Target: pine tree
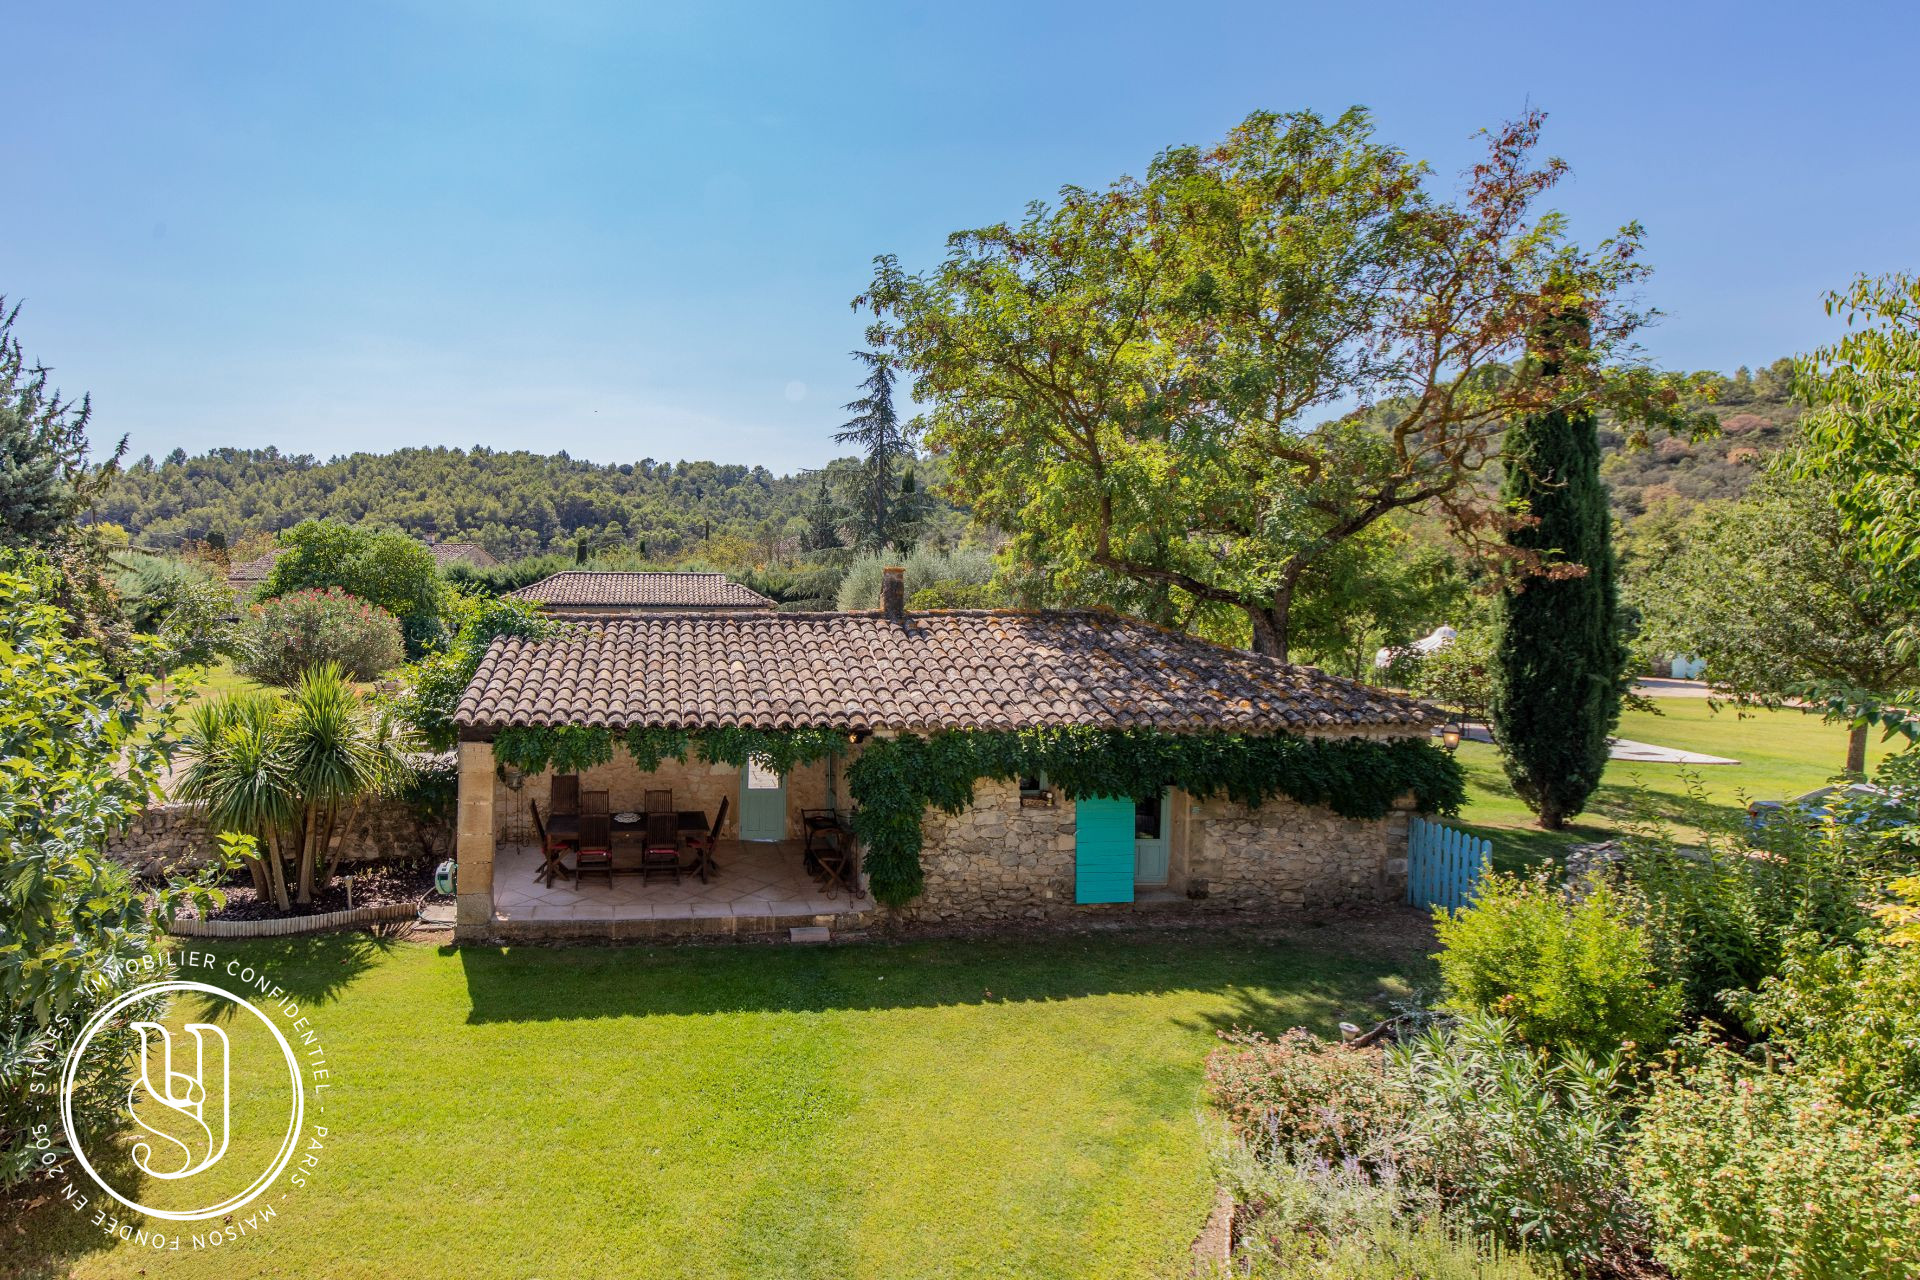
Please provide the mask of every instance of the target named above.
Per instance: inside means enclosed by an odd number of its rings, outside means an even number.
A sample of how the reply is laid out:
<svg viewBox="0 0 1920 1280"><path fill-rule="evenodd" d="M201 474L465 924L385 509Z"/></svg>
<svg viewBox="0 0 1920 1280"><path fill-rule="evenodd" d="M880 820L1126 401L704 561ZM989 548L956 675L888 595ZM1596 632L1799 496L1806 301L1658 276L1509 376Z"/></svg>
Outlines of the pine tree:
<svg viewBox="0 0 1920 1280"><path fill-rule="evenodd" d="M1495 680L1490 716L1509 779L1546 829L1558 830L1580 812L1599 781L1608 757L1608 739L1617 724L1628 656L1616 628L1617 594L1606 488L1600 477L1600 449L1593 414L1558 410L1531 417L1510 428L1505 439L1503 497L1511 510L1528 512L1533 519L1507 535L1517 563L1542 563L1547 570L1508 587L1499 598ZM1556 336L1582 342L1585 322L1573 316L1543 333L1540 345L1547 378L1557 373Z"/></svg>
<svg viewBox="0 0 1920 1280"><path fill-rule="evenodd" d="M854 351L852 355L870 371L862 384L867 394L844 406L855 415L834 436L835 443L859 445L864 453L852 502L856 545L864 549L882 548L895 540L902 514L898 494L898 466L912 457L912 444L896 413L892 397L896 375L892 356L881 350Z"/></svg>
<svg viewBox="0 0 1920 1280"><path fill-rule="evenodd" d="M104 477L96 477L88 471L86 428L91 415L90 401L84 397L76 405L49 389L49 369L28 362L13 330L20 306L8 309L0 296L0 546L49 549L63 542Z"/></svg>
<svg viewBox="0 0 1920 1280"><path fill-rule="evenodd" d="M827 478L823 474L816 497L807 510L807 550L820 551L838 548L842 543L839 527L840 513L832 498Z"/></svg>

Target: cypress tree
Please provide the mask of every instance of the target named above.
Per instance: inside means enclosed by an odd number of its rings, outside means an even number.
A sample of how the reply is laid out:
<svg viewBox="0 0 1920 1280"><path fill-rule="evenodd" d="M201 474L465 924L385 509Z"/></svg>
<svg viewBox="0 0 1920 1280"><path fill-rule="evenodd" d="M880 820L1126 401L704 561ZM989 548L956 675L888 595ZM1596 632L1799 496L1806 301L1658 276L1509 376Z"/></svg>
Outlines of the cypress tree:
<svg viewBox="0 0 1920 1280"><path fill-rule="evenodd" d="M1617 593L1606 490L1600 475L1600 448L1593 414L1558 410L1531 417L1509 428L1504 445L1505 475L1501 494L1510 508L1534 518L1506 536L1517 562L1541 562L1547 571L1510 585L1499 597L1492 725L1510 781L1545 829L1560 829L1583 808L1606 766L1609 737L1617 724L1627 669L1627 651L1616 630ZM1560 339L1584 346L1585 322L1576 314L1545 330L1537 343L1548 378L1558 373Z"/></svg>
<svg viewBox="0 0 1920 1280"><path fill-rule="evenodd" d="M858 489L850 502L858 547L869 549L883 548L896 539L902 522L902 503L896 498L897 469L914 455L907 426L900 421L892 399L896 374L892 356L882 349L851 352L869 371L862 385L867 393L844 407L854 414L833 437L836 443L858 445L864 454L858 474Z"/></svg>

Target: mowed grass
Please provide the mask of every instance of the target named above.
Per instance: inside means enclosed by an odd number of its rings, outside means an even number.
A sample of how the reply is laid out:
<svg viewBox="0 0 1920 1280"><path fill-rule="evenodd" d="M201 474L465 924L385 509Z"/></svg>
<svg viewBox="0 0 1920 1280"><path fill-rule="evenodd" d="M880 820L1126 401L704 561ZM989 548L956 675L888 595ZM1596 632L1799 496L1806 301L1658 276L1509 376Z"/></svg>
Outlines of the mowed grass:
<svg viewBox="0 0 1920 1280"><path fill-rule="evenodd" d="M612 949L453 949L351 936L220 948L278 973L318 1021L341 1086L326 1111L335 1133L311 1187L291 1193L280 1224L237 1247L156 1256L109 1244L63 1210L42 1210L22 1244L0 1240L0 1273L246 1278L251 1276L672 1277L1108 1277L1178 1275L1212 1202L1201 1066L1219 1028L1307 1025L1328 1033L1422 979L1422 939L1388 948L1345 925L1263 937L1229 928L1137 930L1030 940Z"/></svg>
<svg viewBox="0 0 1920 1280"><path fill-rule="evenodd" d="M1739 713L1729 705L1715 711L1704 698L1664 698L1656 701L1661 713L1625 711L1617 734L1627 739L1735 759L1739 765L1669 765L1610 761L1602 784L1568 833L1547 833L1534 826L1532 814L1514 793L1493 746L1465 741L1457 753L1467 773L1469 799L1461 823L1495 843L1495 865L1512 871L1563 856L1568 845L1604 840L1619 833L1641 805L1687 834L1714 815L1740 811L1750 800L1788 798L1824 784L1844 766L1847 730L1812 713L1790 710ZM1898 743L1882 746L1877 734L1870 740L1869 769ZM1689 794L1695 782L1701 794Z"/></svg>

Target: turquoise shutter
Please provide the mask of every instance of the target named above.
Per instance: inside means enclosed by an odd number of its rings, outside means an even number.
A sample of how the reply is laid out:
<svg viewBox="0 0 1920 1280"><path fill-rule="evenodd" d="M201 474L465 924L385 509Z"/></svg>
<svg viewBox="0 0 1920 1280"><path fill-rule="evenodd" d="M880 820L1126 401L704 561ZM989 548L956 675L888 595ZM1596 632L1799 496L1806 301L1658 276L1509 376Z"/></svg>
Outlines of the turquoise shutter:
<svg viewBox="0 0 1920 1280"><path fill-rule="evenodd" d="M1135 808L1133 800L1101 797L1076 801L1076 903L1128 903L1134 901L1135 848L1134 836Z"/></svg>

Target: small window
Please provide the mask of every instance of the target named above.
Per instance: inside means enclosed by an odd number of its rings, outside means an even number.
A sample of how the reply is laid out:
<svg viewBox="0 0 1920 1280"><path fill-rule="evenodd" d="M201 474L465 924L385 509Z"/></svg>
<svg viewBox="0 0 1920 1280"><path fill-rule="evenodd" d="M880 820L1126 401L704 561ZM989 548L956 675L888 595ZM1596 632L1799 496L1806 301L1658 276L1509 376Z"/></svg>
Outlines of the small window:
<svg viewBox="0 0 1920 1280"><path fill-rule="evenodd" d="M1018 779L1019 790L1022 797L1036 797L1046 794L1048 790L1044 773L1033 775L1023 775Z"/></svg>

